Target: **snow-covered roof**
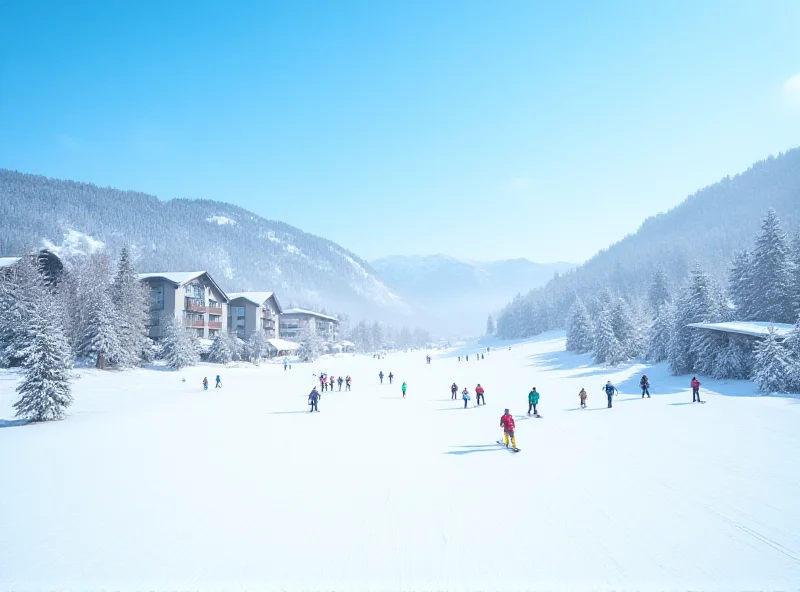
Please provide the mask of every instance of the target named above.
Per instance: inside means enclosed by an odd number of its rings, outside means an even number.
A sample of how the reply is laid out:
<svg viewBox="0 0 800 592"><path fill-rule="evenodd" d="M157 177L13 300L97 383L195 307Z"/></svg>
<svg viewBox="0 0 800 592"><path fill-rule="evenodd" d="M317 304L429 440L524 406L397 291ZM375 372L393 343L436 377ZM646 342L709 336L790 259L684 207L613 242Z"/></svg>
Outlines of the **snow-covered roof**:
<svg viewBox="0 0 800 592"><path fill-rule="evenodd" d="M340 341L338 345L340 345L344 347L355 347L355 343L352 342L347 340Z"/></svg>
<svg viewBox="0 0 800 592"><path fill-rule="evenodd" d="M788 324L774 323L754 321L747 322L698 323L690 323L688 327L704 329L736 334L747 335L755 337L765 337L771 324L774 325L777 337L786 338L795 326Z"/></svg>
<svg viewBox="0 0 800 592"><path fill-rule="evenodd" d="M158 278L162 278L177 284L180 285L189 282L206 273L205 271L194 271L192 272L168 272L146 273L139 273L139 279L141 280Z"/></svg>
<svg viewBox="0 0 800 592"><path fill-rule="evenodd" d="M294 342L281 339L276 338L272 339L268 339L267 342L274 347L277 351L294 351L299 350L301 346Z"/></svg>
<svg viewBox="0 0 800 592"><path fill-rule="evenodd" d="M287 315L297 314L314 316L323 319L333 321L338 323L340 319L328 315L304 309L300 308L292 308L290 309L284 310L282 314Z"/></svg>
<svg viewBox="0 0 800 592"><path fill-rule="evenodd" d="M0 260L0 268L8 267L14 265L22 259L19 257L2 257Z"/></svg>
<svg viewBox="0 0 800 592"><path fill-rule="evenodd" d="M229 293L228 296L231 301L237 298L244 298L257 305L260 306L270 298L274 297L279 313L282 311L280 304L275 296L273 292L240 292L236 293Z"/></svg>

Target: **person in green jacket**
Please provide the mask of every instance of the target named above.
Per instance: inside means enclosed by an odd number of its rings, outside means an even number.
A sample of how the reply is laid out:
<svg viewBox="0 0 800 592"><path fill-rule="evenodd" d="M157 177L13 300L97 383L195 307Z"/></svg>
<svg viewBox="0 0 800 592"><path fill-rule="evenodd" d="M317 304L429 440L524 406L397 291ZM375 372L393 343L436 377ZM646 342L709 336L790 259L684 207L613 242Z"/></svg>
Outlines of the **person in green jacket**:
<svg viewBox="0 0 800 592"><path fill-rule="evenodd" d="M539 394L535 387L533 387L528 396L529 408L527 415L531 416L531 409L534 416L538 416L537 407L539 400Z"/></svg>
<svg viewBox="0 0 800 592"><path fill-rule="evenodd" d="M402 394L403 398L405 398L407 389L407 385L406 382L403 382L402 387Z"/></svg>

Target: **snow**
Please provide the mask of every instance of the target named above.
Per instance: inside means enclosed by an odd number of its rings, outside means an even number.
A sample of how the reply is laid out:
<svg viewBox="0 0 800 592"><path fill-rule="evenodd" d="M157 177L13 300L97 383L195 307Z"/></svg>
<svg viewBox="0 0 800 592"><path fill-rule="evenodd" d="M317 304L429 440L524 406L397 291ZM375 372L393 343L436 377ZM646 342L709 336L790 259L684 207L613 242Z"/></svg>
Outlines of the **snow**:
<svg viewBox="0 0 800 592"><path fill-rule="evenodd" d="M82 369L73 385L75 403L64 421L26 426L0 420L0 516L0 589L20 591L51 589L96 590L532 590L793 590L800 580L800 439L798 398L756 396L752 382L702 380L705 405L690 404L689 377L671 377L664 365L629 364L611 370L589 364L589 356L566 353L561 332L508 347L501 342L469 343L434 355L428 366L424 350L375 360L368 356L325 357L314 363L233 368L204 364L174 372L152 369L116 373ZM307 413L306 397L318 372L353 376L353 392L322 393L319 413ZM487 407L462 410L462 400L450 401L451 382L472 388L480 381L486 389ZM494 445L502 436L498 424L504 406L516 414L519 455ZM10 407L20 374L4 370L0 374L0 418L14 421ZM527 392L534 385L541 393L540 420L525 417ZM610 378L621 391L610 411L601 386ZM649 375L654 398L642 400L636 388L643 371ZM488 343L493 347L483 361L458 362L456 356L483 350ZM379 386L378 371L395 373L396 384ZM588 409L579 410L579 388L589 392ZM402 381L410 385L406 400L399 395ZM223 389L213 389L214 375L221 374ZM204 375L213 385L202 391Z"/></svg>
<svg viewBox="0 0 800 592"><path fill-rule="evenodd" d="M282 314L287 315L298 314L311 315L323 319L332 321L339 322L338 318L301 308L291 308L284 310Z"/></svg>
<svg viewBox="0 0 800 592"><path fill-rule="evenodd" d="M88 255L98 251L105 247L105 243L95 239L91 236L73 229L68 229L64 234L62 244L58 245L46 239L43 240L43 247L61 257L72 255Z"/></svg>
<svg viewBox="0 0 800 592"><path fill-rule="evenodd" d="M205 219L210 223L215 223L220 226L225 225L236 225L236 221L226 216L215 215Z"/></svg>
<svg viewBox="0 0 800 592"><path fill-rule="evenodd" d="M236 293L227 293L228 297L231 301L237 298L244 298L257 305L260 306L267 300L273 296L273 292L238 292Z"/></svg>
<svg viewBox="0 0 800 592"><path fill-rule="evenodd" d="M206 273L205 271L194 271L192 272L168 272L146 273L140 273L138 277L142 280L150 278L163 278L176 284L181 285L194 279Z"/></svg>
<svg viewBox="0 0 800 592"><path fill-rule="evenodd" d="M0 257L0 269L7 267L9 267L14 265L22 259L19 257Z"/></svg>
<svg viewBox="0 0 800 592"><path fill-rule="evenodd" d="M294 342L277 338L267 339L267 343L271 345L278 351L296 351L300 349L300 345Z"/></svg>
<svg viewBox="0 0 800 592"><path fill-rule="evenodd" d="M771 324L775 327L776 333L779 338L786 338L795 326L788 324L751 321L749 322L731 322L709 323L692 323L688 325L690 327L747 335L755 337L765 337Z"/></svg>

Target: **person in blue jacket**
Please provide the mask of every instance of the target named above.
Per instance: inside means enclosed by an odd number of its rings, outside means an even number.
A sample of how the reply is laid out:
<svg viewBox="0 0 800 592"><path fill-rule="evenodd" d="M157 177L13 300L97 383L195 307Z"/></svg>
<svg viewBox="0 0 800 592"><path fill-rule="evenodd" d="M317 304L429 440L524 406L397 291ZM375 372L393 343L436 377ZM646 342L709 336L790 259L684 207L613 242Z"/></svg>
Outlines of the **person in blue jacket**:
<svg viewBox="0 0 800 592"><path fill-rule="evenodd" d="M321 397L315 386L309 395L308 400L311 407L310 412L314 412L315 411L319 412L318 405L319 401Z"/></svg>
<svg viewBox="0 0 800 592"><path fill-rule="evenodd" d="M608 408L612 408L612 400L614 395L618 393L618 391L614 385L613 385L609 379L603 389L606 393L608 402Z"/></svg>

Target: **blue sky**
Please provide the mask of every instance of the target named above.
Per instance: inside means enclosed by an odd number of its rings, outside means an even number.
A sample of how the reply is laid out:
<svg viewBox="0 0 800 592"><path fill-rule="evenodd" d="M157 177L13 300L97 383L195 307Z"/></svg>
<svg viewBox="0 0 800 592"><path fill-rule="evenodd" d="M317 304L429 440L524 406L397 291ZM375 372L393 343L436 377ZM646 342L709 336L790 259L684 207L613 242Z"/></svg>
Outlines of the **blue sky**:
<svg viewBox="0 0 800 592"><path fill-rule="evenodd" d="M0 167L175 197L208 198L230 202L332 239L369 260L383 255L443 253L476 260L525 257L538 261L580 261L636 229L645 217L672 207L699 188L800 143L800 76L800 8L800 1L591 2L350 1L342 2L49 2L0 0Z"/></svg>

